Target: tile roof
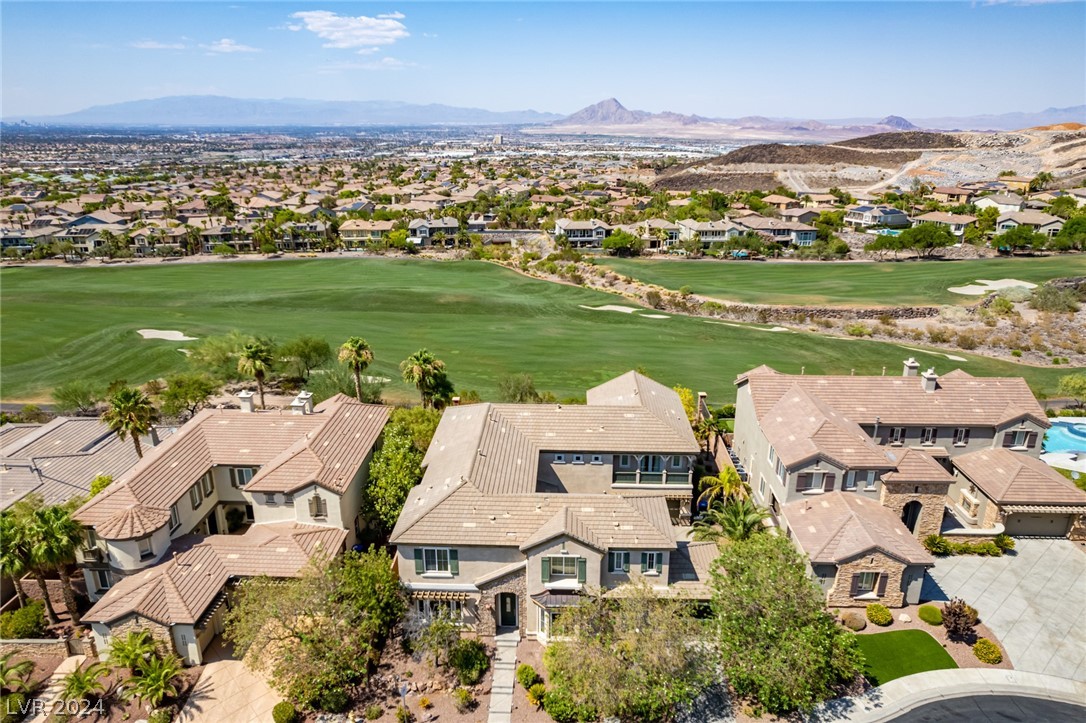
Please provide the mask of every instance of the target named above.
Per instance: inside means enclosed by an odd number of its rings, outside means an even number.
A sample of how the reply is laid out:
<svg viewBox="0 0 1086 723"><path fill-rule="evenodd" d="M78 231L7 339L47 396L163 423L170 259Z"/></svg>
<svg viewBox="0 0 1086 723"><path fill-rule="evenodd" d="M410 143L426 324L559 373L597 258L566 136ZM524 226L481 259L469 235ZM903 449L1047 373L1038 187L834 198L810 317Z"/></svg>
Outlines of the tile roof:
<svg viewBox="0 0 1086 723"><path fill-rule="evenodd" d="M878 502L854 493L836 491L793 501L783 506L782 513L793 536L801 548L815 564L837 564L850 560L874 550L878 550L907 564L934 565L934 559L904 526L896 513Z"/></svg>
<svg viewBox="0 0 1086 723"><path fill-rule="evenodd" d="M1086 494L1041 460L1002 448L992 448L969 453L952 459L954 466L990 498L999 504L1066 505L1086 505Z"/></svg>

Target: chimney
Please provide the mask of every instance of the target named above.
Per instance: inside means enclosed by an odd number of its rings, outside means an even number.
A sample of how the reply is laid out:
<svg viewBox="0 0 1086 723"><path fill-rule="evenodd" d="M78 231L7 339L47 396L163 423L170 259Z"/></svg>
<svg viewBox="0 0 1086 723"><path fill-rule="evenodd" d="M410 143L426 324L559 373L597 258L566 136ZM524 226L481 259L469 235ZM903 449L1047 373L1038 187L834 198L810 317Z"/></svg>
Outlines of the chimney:
<svg viewBox="0 0 1086 723"><path fill-rule="evenodd" d="M149 430L148 435L150 442L150 446L154 447L160 444L160 438L156 427L151 426Z"/></svg>
<svg viewBox="0 0 1086 723"><path fill-rule="evenodd" d="M935 373L934 368L930 368L922 374L922 384L925 392L930 393L934 393L937 387L938 375Z"/></svg>
<svg viewBox="0 0 1086 723"><path fill-rule="evenodd" d="M255 393L249 390L243 390L237 394L242 411L248 413L254 413L254 397Z"/></svg>
<svg viewBox="0 0 1086 723"><path fill-rule="evenodd" d="M306 391L301 391L290 404L292 413L298 415L312 414L312 394Z"/></svg>
<svg viewBox="0 0 1086 723"><path fill-rule="evenodd" d="M913 377L917 376L919 369L919 364L912 356L904 362L903 377Z"/></svg>
<svg viewBox="0 0 1086 723"><path fill-rule="evenodd" d="M696 417L699 421L705 419L709 416L707 402L707 392L697 392L697 398L698 400Z"/></svg>
<svg viewBox="0 0 1086 723"><path fill-rule="evenodd" d="M452 397L451 402L453 406L459 406L461 402L461 398L459 396L456 396Z"/></svg>

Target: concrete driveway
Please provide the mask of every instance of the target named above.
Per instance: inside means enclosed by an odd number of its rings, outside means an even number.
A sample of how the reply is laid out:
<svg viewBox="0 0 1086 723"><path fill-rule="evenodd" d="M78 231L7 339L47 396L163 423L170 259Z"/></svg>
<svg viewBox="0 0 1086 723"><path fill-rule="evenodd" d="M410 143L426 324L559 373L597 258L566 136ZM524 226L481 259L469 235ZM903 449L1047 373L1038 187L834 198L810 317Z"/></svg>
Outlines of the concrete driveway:
<svg viewBox="0 0 1086 723"><path fill-rule="evenodd" d="M266 682L264 678L253 673L240 661L232 658L231 649L216 639L205 654L208 661L197 683L176 720L180 723L234 723L263 722L272 720L272 707L282 699Z"/></svg>
<svg viewBox="0 0 1086 723"><path fill-rule="evenodd" d="M925 600L943 601L953 598L962 598L977 609L983 622L1000 638L1015 669L1086 681L1086 549L1066 539L1017 539L1014 553L998 558L967 556L939 558L925 580L922 596Z"/></svg>

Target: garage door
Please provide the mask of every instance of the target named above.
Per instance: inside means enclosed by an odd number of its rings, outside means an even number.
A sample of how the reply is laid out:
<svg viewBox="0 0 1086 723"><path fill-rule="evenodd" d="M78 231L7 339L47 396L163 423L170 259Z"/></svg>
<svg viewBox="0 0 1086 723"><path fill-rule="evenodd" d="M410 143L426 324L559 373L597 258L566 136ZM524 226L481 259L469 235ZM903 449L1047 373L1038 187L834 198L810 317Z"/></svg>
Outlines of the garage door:
<svg viewBox="0 0 1086 723"><path fill-rule="evenodd" d="M1006 533L1010 535L1027 536L1066 537L1072 516L1057 514L1033 514L1019 513L1010 515L1006 520Z"/></svg>

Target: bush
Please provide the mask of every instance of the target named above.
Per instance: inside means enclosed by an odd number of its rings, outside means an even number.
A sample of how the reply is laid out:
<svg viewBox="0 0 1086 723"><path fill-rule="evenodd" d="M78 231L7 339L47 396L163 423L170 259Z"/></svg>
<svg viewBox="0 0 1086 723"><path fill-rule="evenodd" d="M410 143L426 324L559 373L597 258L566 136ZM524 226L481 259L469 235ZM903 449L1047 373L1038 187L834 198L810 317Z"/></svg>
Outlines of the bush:
<svg viewBox="0 0 1086 723"><path fill-rule="evenodd" d="M0 638L7 639L30 639L44 637L47 626L43 603L36 601L28 604L22 608L0 615Z"/></svg>
<svg viewBox="0 0 1086 723"><path fill-rule="evenodd" d="M958 641L969 641L975 634L974 630L977 623L977 615L975 610L960 599L954 599L944 605L943 612L943 625L947 632L948 638Z"/></svg>
<svg viewBox="0 0 1086 723"><path fill-rule="evenodd" d="M476 639L460 639L449 652L449 664L455 670L461 685L473 685L479 681L489 668L490 662L484 644Z"/></svg>
<svg viewBox="0 0 1086 723"><path fill-rule="evenodd" d="M923 541L923 546L932 554L944 556L952 554L953 552L950 541L938 534L930 534Z"/></svg>
<svg viewBox="0 0 1086 723"><path fill-rule="evenodd" d="M844 614L841 619L843 624L850 629L854 631L861 631L865 629L867 625L865 617L857 612L852 611Z"/></svg>
<svg viewBox="0 0 1086 723"><path fill-rule="evenodd" d="M535 669L530 665L525 663L518 666L516 670L516 679L526 691L534 685L541 682L541 677Z"/></svg>
<svg viewBox="0 0 1086 723"><path fill-rule="evenodd" d="M546 686L542 683L536 683L527 689L526 693L529 703L537 707L537 709L542 706L546 693Z"/></svg>
<svg viewBox="0 0 1086 723"><path fill-rule="evenodd" d="M1001 663L1003 658L1000 648L993 642L986 638L979 638L972 647L975 657L982 662L987 664L994 665Z"/></svg>
<svg viewBox="0 0 1086 723"><path fill-rule="evenodd" d="M16 723L24 718L23 711L28 709L26 694L19 692L12 692L14 693L0 695L0 723Z"/></svg>
<svg viewBox="0 0 1086 723"><path fill-rule="evenodd" d="M339 713L344 711L348 706L350 701L346 692L341 689L330 689L322 692L318 697L316 707L323 711L331 713Z"/></svg>
<svg viewBox="0 0 1086 723"><path fill-rule="evenodd" d="M473 709L476 704L476 700L468 689L464 688L457 688L452 695L453 702L457 710L462 714L466 713Z"/></svg>
<svg viewBox="0 0 1086 723"><path fill-rule="evenodd" d="M367 720L376 720L382 717L384 710L381 705L373 704L365 709L364 715Z"/></svg>
<svg viewBox="0 0 1086 723"><path fill-rule="evenodd" d="M661 294L655 290L648 290L645 295L645 299L648 304L654 308L661 309L662 299Z"/></svg>
<svg viewBox="0 0 1086 723"><path fill-rule="evenodd" d="M418 702L420 707L423 709L430 709L433 705L432 701L427 697L424 696L419 698Z"/></svg>
<svg viewBox="0 0 1086 723"><path fill-rule="evenodd" d="M147 723L171 723L174 717L174 710L170 707L155 709L147 718Z"/></svg>
<svg viewBox="0 0 1086 723"><path fill-rule="evenodd" d="M921 605L918 611L918 617L927 624L934 626L941 626L943 623L943 618L941 610L937 607L932 605Z"/></svg>
<svg viewBox="0 0 1086 723"><path fill-rule="evenodd" d="M396 715L397 723L410 723L413 721L414 717L410 710L402 705L397 708Z"/></svg>
<svg viewBox="0 0 1086 723"><path fill-rule="evenodd" d="M1007 534L1001 533L994 538L994 545L1004 552L1012 550L1015 548L1015 540Z"/></svg>
<svg viewBox="0 0 1086 723"><path fill-rule="evenodd" d="M891 612L886 606L877 603L873 604L869 604L866 609L866 615L869 621L877 625L884 627L890 625L893 621L893 616Z"/></svg>
<svg viewBox="0 0 1086 723"><path fill-rule="evenodd" d="M551 689L546 691L543 702L543 710L557 723L577 723L583 721L593 721L598 718L596 711L577 705L568 694L556 689Z"/></svg>
<svg viewBox="0 0 1086 723"><path fill-rule="evenodd" d="M287 701L281 701L274 706L272 712L272 716L274 723L297 723L298 719L298 714L293 704Z"/></svg>
<svg viewBox="0 0 1086 723"><path fill-rule="evenodd" d="M845 331L849 336L858 337L869 337L872 333L871 329L866 325L862 323L857 322L849 324L845 327Z"/></svg>

